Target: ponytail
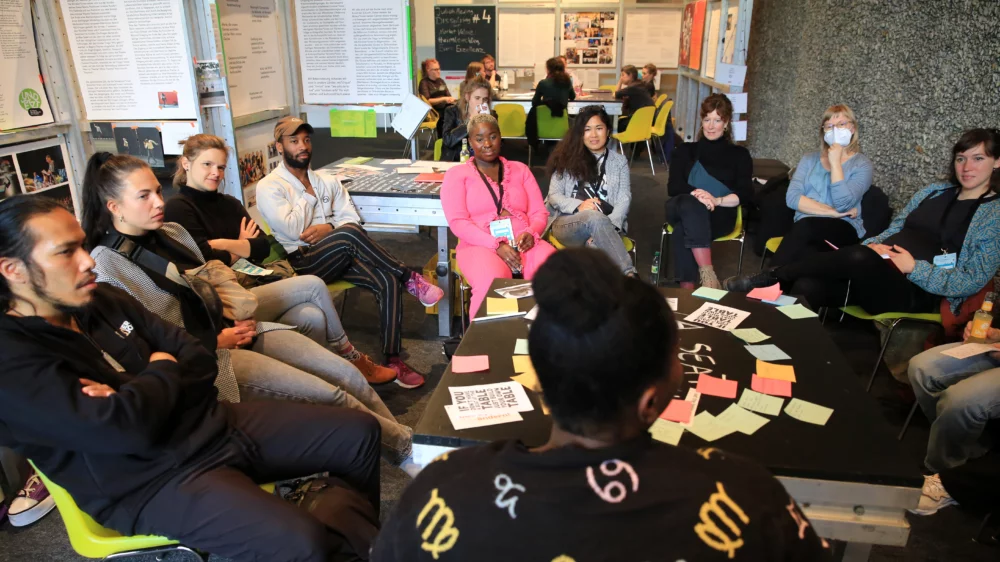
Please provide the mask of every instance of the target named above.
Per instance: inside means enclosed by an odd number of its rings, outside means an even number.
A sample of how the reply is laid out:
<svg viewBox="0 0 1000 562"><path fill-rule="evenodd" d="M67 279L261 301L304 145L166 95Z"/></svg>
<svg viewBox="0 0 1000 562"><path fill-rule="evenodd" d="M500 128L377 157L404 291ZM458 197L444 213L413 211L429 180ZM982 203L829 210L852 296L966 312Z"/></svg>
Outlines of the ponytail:
<svg viewBox="0 0 1000 562"><path fill-rule="evenodd" d="M107 201L118 199L129 175L136 170L150 167L147 163L135 157L127 155L116 155L106 152L94 153L88 162L82 186L83 207L82 212L82 227L86 235L85 248L91 250L97 246L103 235L113 228L113 218L107 207Z"/></svg>
<svg viewBox="0 0 1000 562"><path fill-rule="evenodd" d="M571 80L565 69L565 65L559 57L554 57L546 60L546 69L553 81L560 84L571 84Z"/></svg>
<svg viewBox="0 0 1000 562"><path fill-rule="evenodd" d="M8 258L20 260L25 264L31 276L35 277L35 267L30 258L36 241L27 224L34 216L49 213L57 209L66 209L56 199L29 195L15 195L0 203L0 258ZM0 276L0 313L4 313L11 309L15 296L6 277Z"/></svg>

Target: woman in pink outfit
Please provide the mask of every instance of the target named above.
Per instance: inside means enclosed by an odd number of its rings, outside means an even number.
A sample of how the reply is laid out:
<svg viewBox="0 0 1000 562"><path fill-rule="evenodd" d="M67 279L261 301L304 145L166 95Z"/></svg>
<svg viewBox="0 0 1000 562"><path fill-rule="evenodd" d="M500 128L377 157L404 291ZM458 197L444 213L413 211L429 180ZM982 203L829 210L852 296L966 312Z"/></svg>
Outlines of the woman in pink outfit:
<svg viewBox="0 0 1000 562"><path fill-rule="evenodd" d="M474 155L468 162L450 169L445 176L441 192L442 206L450 228L459 240L457 251L458 266L472 289L471 316L475 315L486 296L494 278L511 278L514 272L522 272L525 280L530 280L541 265L556 249L539 238L546 227L548 216L540 189L529 168L520 162L512 162L500 157L501 137L497 120L489 114L478 114L471 119L468 128L469 143ZM506 228L510 237L501 234Z"/></svg>

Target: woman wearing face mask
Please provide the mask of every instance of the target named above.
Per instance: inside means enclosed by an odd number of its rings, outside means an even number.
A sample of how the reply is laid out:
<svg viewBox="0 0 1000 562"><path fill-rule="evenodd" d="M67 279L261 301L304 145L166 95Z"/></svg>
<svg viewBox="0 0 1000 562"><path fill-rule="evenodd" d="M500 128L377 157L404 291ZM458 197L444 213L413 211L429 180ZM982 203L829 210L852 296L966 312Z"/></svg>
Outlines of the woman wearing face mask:
<svg viewBox="0 0 1000 562"><path fill-rule="evenodd" d="M270 247L267 237L260 231L239 201L218 191L223 182L228 153L228 148L220 137L198 133L185 141L174 178L174 185L179 193L166 202L163 220L179 224L190 234L206 261L215 259L230 265L240 257L258 263L269 255ZM281 321L297 326L299 331L354 364L371 384L391 382L396 376L391 368L378 365L350 343L334 307L329 291L322 280L312 275L302 275L251 288L259 303L255 316L260 321Z"/></svg>
<svg viewBox="0 0 1000 562"><path fill-rule="evenodd" d="M742 292L780 282L784 292L804 296L812 307L858 305L871 314L890 312L933 312L939 310L941 299L946 298L953 312L957 312L966 298L979 292L1000 267L1000 159L1000 131L993 129L972 129L964 133L953 147L948 182L933 184L917 192L884 232L855 245L820 254L814 254L791 264L765 270L759 273L726 279L727 290Z"/></svg>
<svg viewBox="0 0 1000 562"><path fill-rule="evenodd" d="M514 272L521 272L526 280L530 280L538 268L556 249L540 238L545 229L548 217L539 186L526 165L500 157L501 139L498 122L489 113L473 116L469 125L469 140L475 156L464 164L452 168L446 173L441 192L442 206L450 228L459 241L455 252L459 267L472 289L471 315L474 316L487 295L491 282L497 278L512 278Z"/></svg>
<svg viewBox="0 0 1000 562"><path fill-rule="evenodd" d="M548 170L552 177L546 202L552 217L551 232L560 243L570 247L591 246L606 252L626 275L634 276L638 273L625 248L620 233L624 232L631 201L629 162L623 155L609 149L608 144L612 120L602 106L587 106L580 112L571 128L554 150L548 161Z"/></svg>
<svg viewBox="0 0 1000 562"><path fill-rule="evenodd" d="M464 93L458 104L447 107L442 119L442 153L441 157L443 161L460 161L462 141L468 139L468 121L477 114L491 114L492 91L488 83L480 77L475 77L467 83L463 89Z"/></svg>
<svg viewBox="0 0 1000 562"><path fill-rule="evenodd" d="M732 231L735 226L738 206L752 196L752 159L747 149L733 144L731 126L733 108L729 98L722 94L711 94L701 103L701 128L696 142L683 144L675 149L672 156L668 181L668 193L670 197L666 204L666 221L674 227L670 242L676 275L683 288L694 288L696 284L717 289L721 287L712 263L711 246L713 240Z"/></svg>
<svg viewBox="0 0 1000 562"><path fill-rule="evenodd" d="M351 363L285 325L248 319L243 321L217 320L208 312L201 298L186 284L175 281L170 270L187 271L204 264L205 260L190 235L180 225L163 222L164 205L158 180L145 162L130 156L99 153L90 158L83 184L84 205L82 226L87 235L86 243L96 263L94 270L100 282L109 283L127 292L152 312L167 321L183 327L217 355L219 367L218 385L221 399L237 402L243 399L287 399L354 408L374 415L381 427L384 454L392 463L409 463L412 430L398 423L358 370ZM152 267L152 263L167 264L166 268Z"/></svg>
<svg viewBox="0 0 1000 562"><path fill-rule="evenodd" d="M787 265L814 253L832 251L831 244L839 248L858 243L865 234L861 213L861 200L871 186L873 174L872 162L860 151L856 119L853 111L846 105L833 105L824 113L820 130L821 151L804 155L796 168L786 195L786 204L795 211L793 228L785 235L771 262L774 266Z"/></svg>

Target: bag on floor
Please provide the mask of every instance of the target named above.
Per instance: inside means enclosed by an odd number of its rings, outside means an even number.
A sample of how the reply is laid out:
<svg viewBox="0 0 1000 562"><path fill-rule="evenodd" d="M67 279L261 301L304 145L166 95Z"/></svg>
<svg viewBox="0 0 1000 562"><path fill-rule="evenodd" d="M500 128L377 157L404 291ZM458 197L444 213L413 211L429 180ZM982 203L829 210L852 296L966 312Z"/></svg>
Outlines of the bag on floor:
<svg viewBox="0 0 1000 562"><path fill-rule="evenodd" d="M344 561L368 560L371 548L379 530L379 518L375 509L365 496L340 479L332 476L327 476L307 480L298 485L285 499L307 511L325 525L339 545L337 552L333 560Z"/></svg>

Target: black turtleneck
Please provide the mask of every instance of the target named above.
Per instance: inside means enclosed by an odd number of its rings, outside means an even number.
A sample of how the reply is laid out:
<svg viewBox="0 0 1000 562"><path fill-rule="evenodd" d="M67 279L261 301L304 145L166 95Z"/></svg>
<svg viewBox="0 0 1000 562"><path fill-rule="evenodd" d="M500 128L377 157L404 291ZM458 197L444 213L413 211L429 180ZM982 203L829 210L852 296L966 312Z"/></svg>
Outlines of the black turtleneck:
<svg viewBox="0 0 1000 562"><path fill-rule="evenodd" d="M696 188L688 184L687 180L692 168L699 161L709 174L728 187L731 191L739 196L741 204L749 204L753 196L752 180L753 166L751 155L746 148L726 142L725 136L713 141L702 138L695 142L682 144L675 149L672 155L668 179L668 195L673 196L690 193ZM735 221L736 207L719 207L712 213L713 223L732 225Z"/></svg>
<svg viewBox="0 0 1000 562"><path fill-rule="evenodd" d="M251 219L241 203L234 197L216 192L197 190L187 186L182 186L177 194L166 203L164 215L166 221L178 223L186 229L194 239L206 260L217 259L227 264L231 264L231 255L225 251L212 249L207 241L215 239L239 239L241 219ZM270 254L269 240L261 233L250 241L251 254L249 260L258 264Z"/></svg>

